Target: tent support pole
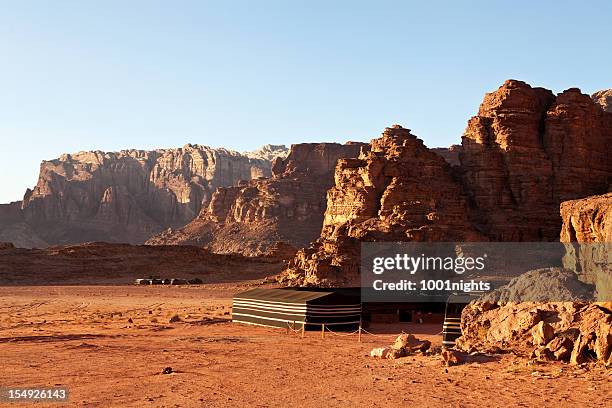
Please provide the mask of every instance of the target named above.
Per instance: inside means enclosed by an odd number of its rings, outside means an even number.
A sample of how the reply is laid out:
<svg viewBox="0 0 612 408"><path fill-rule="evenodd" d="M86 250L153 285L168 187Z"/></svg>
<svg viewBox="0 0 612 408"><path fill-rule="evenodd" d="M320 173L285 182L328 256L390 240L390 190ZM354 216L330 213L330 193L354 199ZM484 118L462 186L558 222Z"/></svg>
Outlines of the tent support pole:
<svg viewBox="0 0 612 408"><path fill-rule="evenodd" d="M324 340L325 334L325 325L324 322L321 326L321 338L323 338Z"/></svg>
<svg viewBox="0 0 612 408"><path fill-rule="evenodd" d="M305 322L303 322L302 326L302 330L301 337L304 338L305 334Z"/></svg>

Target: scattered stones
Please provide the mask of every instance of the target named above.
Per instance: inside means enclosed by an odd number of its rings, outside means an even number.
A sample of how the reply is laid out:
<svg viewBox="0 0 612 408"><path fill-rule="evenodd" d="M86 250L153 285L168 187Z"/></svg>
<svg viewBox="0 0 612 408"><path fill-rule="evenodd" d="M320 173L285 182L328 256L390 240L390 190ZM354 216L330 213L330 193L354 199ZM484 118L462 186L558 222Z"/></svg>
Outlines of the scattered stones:
<svg viewBox="0 0 612 408"><path fill-rule="evenodd" d="M375 348L371 350L370 355L372 357L383 358L387 358L387 355L390 353L391 349L390 347L378 347L380 348Z"/></svg>
<svg viewBox="0 0 612 408"><path fill-rule="evenodd" d="M570 338L562 336L558 336L553 339L546 345L546 349L550 350L553 354L555 360L563 361L567 361L569 359L573 346L573 342Z"/></svg>
<svg viewBox="0 0 612 408"><path fill-rule="evenodd" d="M394 343L389 347L385 347L375 348L371 350L370 355L372 357L391 359L395 359L407 356L416 352L420 352L425 353L430 347L432 343L428 340L420 340L411 334L401 334L396 339Z"/></svg>

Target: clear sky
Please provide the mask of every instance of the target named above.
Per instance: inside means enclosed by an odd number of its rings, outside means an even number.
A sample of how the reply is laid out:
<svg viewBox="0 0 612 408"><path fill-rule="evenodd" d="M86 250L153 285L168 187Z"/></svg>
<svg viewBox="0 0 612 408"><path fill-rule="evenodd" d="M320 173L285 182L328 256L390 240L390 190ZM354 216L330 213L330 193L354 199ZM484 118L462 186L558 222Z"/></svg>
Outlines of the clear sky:
<svg viewBox="0 0 612 408"><path fill-rule="evenodd" d="M393 1L181 1L0 1L0 203L21 199L26 188L35 185L40 160L57 158L61 153L95 149L108 151L130 148L178 147L190 142L245 151L267 143L282 144L311 141L368 140L378 136L384 127L397 122L409 128L431 147L458 143L469 117L475 114L485 92L494 90L507 78L519 79L560 92L572 86L589 93L612 86L612 62L610 26L612 7L607 1Z"/></svg>

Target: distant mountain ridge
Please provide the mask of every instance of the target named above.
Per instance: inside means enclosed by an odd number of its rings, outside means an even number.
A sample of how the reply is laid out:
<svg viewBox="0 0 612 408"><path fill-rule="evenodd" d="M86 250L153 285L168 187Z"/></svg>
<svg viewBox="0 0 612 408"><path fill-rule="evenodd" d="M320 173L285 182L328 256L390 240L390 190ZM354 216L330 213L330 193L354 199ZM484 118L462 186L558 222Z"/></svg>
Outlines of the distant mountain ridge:
<svg viewBox="0 0 612 408"><path fill-rule="evenodd" d="M181 148L158 149L149 151L132 149L115 152L90 151L62 155L57 159L42 162L36 187L27 190L21 202L0 205L0 240L11 242L18 246L29 247L95 241L142 243L151 236L170 227L178 228L192 220L218 187L232 186L240 181L271 176L272 158L286 156L287 149L283 146L267 145L256 151L243 154L228 149L189 144Z"/></svg>

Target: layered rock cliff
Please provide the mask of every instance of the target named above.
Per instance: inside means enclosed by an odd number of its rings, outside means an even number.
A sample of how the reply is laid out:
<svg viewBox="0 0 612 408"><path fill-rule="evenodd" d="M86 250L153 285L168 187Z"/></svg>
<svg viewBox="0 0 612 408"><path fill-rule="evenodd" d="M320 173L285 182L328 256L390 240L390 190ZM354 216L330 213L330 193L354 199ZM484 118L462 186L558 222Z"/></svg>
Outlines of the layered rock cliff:
<svg viewBox="0 0 612 408"><path fill-rule="evenodd" d="M63 155L58 159L41 163L39 180L33 190L28 190L18 212L0 226L4 240L15 241L19 245L30 246L96 241L142 243L152 235L170 227L180 227L193 219L218 187L233 185L239 181L271 176L271 160L250 157L224 149L215 149L198 145L187 145L182 148L149 151L127 150L115 153L93 152L83 152ZM28 243L12 233L20 228L29 228L37 238ZM275 151L283 152L278 146Z"/></svg>
<svg viewBox="0 0 612 408"><path fill-rule="evenodd" d="M550 91L540 88L533 88L521 81L507 81L497 91L486 95L477 115L470 120L462 140L460 158L466 190L478 208L480 228L496 241L552 241L558 239L561 222L557 207L563 201L606 192L612 177L612 161L608 160L612 138L612 115L604 111L587 96L575 88L565 91L555 97Z"/></svg>
<svg viewBox="0 0 612 408"><path fill-rule="evenodd" d="M336 169L336 184L328 194L327 210L321 237L308 248L299 251L281 277L288 284L352 285L358 283L359 242L364 241L452 241L459 240L526 241L557 241L561 227L559 204L563 201L606 192L612 180L612 115L577 89L569 89L556 96L548 90L532 87L520 81L508 80L496 91L486 95L477 115L469 121L458 152L459 163L451 167L440 157L449 155L444 151L436 153L426 147L406 130L399 127L387 128L381 138L373 140L371 151L356 159L340 160Z"/></svg>
<svg viewBox="0 0 612 408"><path fill-rule="evenodd" d="M274 162L271 178L253 180L231 187L221 187L216 190L209 203L195 220L179 230L171 229L148 240L147 244L194 244L206 246L215 252L224 253L233 252L251 255L258 255L269 252L280 242L298 247L303 246L317 237L321 230L326 203L324 194L334 183L334 170L338 159L357 156L361 148L367 145L360 143L348 143L344 145L333 143L305 144L292 145L289 155L285 159L277 158Z"/></svg>
<svg viewBox="0 0 612 408"><path fill-rule="evenodd" d="M336 168L335 185L327 194L327 206L321 237L308 248L299 251L284 273L283 278L291 283L305 285L359 285L359 254L361 241L470 241L486 239L471 224L469 218L468 201L450 164L440 155L427 148L421 140L399 125L386 129L380 138L372 140L370 150L363 149L359 157L339 160Z"/></svg>

